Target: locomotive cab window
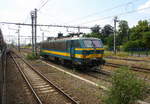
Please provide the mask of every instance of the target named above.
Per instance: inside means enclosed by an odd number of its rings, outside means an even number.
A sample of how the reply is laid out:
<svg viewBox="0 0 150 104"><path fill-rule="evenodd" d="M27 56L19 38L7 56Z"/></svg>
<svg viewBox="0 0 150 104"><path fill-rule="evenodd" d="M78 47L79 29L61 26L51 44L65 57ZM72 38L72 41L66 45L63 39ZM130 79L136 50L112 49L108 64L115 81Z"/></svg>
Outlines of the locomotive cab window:
<svg viewBox="0 0 150 104"><path fill-rule="evenodd" d="M85 48L89 48L96 47L94 48L103 47L101 40L83 40L83 41Z"/></svg>
<svg viewBox="0 0 150 104"><path fill-rule="evenodd" d="M92 40L94 47L98 48L96 47L102 47L103 46L101 41L99 40Z"/></svg>

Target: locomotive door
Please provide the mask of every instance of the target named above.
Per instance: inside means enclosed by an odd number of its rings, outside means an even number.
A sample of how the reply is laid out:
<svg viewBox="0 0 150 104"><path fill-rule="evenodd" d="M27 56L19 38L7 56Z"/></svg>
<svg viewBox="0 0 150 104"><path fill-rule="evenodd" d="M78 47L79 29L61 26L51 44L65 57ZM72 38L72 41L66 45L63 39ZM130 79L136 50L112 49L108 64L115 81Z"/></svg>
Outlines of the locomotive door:
<svg viewBox="0 0 150 104"><path fill-rule="evenodd" d="M70 42L70 49L69 47L70 51L70 57L73 59L75 56L75 49L73 41L74 42L72 39Z"/></svg>

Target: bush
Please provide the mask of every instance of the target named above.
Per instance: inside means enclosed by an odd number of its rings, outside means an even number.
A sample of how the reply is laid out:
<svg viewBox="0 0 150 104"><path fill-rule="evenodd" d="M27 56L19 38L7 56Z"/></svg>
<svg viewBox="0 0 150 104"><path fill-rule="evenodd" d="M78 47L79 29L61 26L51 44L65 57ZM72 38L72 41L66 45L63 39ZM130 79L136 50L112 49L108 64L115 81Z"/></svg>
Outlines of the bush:
<svg viewBox="0 0 150 104"><path fill-rule="evenodd" d="M145 47L145 45L142 40L136 40L134 41L130 41L124 44L123 47L124 51L131 51L131 49L134 50L132 49L143 48Z"/></svg>
<svg viewBox="0 0 150 104"><path fill-rule="evenodd" d="M114 42L113 38L114 38L112 34L111 36L108 37L107 40L108 49L111 50L113 50L113 45L114 47L113 40Z"/></svg>
<svg viewBox="0 0 150 104"><path fill-rule="evenodd" d="M112 78L112 86L108 92L108 96L105 100L106 104L133 104L138 100L142 100L146 94L147 88L146 83L142 80L138 79L128 68L121 68L117 70L114 74Z"/></svg>
<svg viewBox="0 0 150 104"><path fill-rule="evenodd" d="M39 59L39 55L35 56L37 55L34 53L29 53L31 54L27 54L26 58L29 60L34 60Z"/></svg>

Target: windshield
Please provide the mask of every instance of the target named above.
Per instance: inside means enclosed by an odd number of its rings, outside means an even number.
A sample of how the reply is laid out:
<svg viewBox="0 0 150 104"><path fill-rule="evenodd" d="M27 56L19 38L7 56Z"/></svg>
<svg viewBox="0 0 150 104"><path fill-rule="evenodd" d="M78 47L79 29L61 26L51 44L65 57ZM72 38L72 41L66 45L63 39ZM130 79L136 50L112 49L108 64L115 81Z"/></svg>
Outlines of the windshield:
<svg viewBox="0 0 150 104"><path fill-rule="evenodd" d="M89 48L93 47L93 44L91 40L85 40L83 41L85 46L85 47Z"/></svg>
<svg viewBox="0 0 150 104"><path fill-rule="evenodd" d="M103 46L101 40L84 40L84 44L86 48L90 48L94 47L98 48L96 47L102 47Z"/></svg>
<svg viewBox="0 0 150 104"><path fill-rule="evenodd" d="M102 47L102 44L100 40L94 40L92 41L94 45L94 47Z"/></svg>

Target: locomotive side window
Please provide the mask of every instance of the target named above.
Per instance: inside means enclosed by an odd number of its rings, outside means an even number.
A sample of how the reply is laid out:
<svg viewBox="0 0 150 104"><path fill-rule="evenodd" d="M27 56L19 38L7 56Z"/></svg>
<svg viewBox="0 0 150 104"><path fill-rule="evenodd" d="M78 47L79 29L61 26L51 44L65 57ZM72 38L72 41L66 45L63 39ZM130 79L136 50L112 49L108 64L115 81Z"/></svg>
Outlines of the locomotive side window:
<svg viewBox="0 0 150 104"><path fill-rule="evenodd" d="M81 46L78 40L74 40L73 42L73 46L76 48L80 48Z"/></svg>

